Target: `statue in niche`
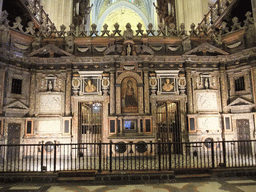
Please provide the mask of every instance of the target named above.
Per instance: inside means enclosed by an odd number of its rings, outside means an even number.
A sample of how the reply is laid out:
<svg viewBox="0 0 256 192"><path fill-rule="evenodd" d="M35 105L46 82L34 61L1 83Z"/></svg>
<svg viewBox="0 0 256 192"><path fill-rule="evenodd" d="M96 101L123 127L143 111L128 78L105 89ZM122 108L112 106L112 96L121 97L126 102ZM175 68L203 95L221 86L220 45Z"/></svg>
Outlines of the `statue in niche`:
<svg viewBox="0 0 256 192"><path fill-rule="evenodd" d="M205 79L205 88L208 89L209 87L209 82L207 76Z"/></svg>
<svg viewBox="0 0 256 192"><path fill-rule="evenodd" d="M164 83L162 87L163 91L165 92L169 92L173 91L174 87L174 81L170 82L171 80L167 78L166 78Z"/></svg>
<svg viewBox="0 0 256 192"><path fill-rule="evenodd" d="M53 85L52 80L49 80L48 83L48 91L52 91L53 89Z"/></svg>
<svg viewBox="0 0 256 192"><path fill-rule="evenodd" d="M87 93L91 93L96 91L96 87L92 82L90 79L87 81L87 84L85 88L85 90Z"/></svg>
<svg viewBox="0 0 256 192"><path fill-rule="evenodd" d="M138 112L138 101L137 96L138 98L137 89L137 83L135 79L130 77L131 78L125 78L122 82L122 112L129 113L133 113Z"/></svg>

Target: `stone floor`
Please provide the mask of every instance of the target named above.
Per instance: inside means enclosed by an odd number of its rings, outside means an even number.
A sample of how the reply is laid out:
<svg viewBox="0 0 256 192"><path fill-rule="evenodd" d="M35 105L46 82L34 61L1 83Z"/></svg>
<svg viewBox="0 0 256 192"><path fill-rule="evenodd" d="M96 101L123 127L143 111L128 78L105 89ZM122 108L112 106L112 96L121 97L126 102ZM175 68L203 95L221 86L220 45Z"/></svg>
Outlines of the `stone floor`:
<svg viewBox="0 0 256 192"><path fill-rule="evenodd" d="M236 178L228 178L222 179L218 178L218 179L189 180L183 181L175 180L169 181L144 181L129 183L119 183L114 182L112 183L73 183L40 183L27 183L23 182L19 183L0 183L0 191L13 192L27 192L29 191L34 192L38 191L43 192L100 192L212 192L256 192L256 179Z"/></svg>

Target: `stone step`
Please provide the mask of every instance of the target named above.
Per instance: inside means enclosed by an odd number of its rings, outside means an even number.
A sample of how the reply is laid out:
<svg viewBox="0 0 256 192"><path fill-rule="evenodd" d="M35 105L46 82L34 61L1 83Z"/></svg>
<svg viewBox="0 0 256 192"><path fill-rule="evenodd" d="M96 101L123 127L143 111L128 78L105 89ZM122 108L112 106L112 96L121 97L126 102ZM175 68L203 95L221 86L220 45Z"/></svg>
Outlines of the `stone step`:
<svg viewBox="0 0 256 192"><path fill-rule="evenodd" d="M59 172L59 177L94 177L96 173L95 171L66 171L62 172Z"/></svg>
<svg viewBox="0 0 256 192"><path fill-rule="evenodd" d="M178 179L184 179L199 178L208 178L212 176L211 174L182 174L180 175L175 175L175 178Z"/></svg>
<svg viewBox="0 0 256 192"><path fill-rule="evenodd" d="M95 179L95 177L60 177L56 180L61 182L76 181L94 181Z"/></svg>

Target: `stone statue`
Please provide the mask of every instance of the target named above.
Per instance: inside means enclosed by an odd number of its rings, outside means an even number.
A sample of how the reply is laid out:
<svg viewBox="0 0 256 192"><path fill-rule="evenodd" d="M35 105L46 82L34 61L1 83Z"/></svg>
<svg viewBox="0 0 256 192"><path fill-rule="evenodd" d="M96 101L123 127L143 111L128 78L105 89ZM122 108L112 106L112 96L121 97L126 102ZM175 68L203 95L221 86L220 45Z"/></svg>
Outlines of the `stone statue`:
<svg viewBox="0 0 256 192"><path fill-rule="evenodd" d="M53 85L51 80L49 80L48 83L48 90L51 91L53 90Z"/></svg>
<svg viewBox="0 0 256 192"><path fill-rule="evenodd" d="M37 32L34 38L34 41L32 43L32 47L33 51L34 51L40 48L41 46L42 38L40 34L40 32Z"/></svg>
<svg viewBox="0 0 256 192"><path fill-rule="evenodd" d="M9 20L7 19L8 15L9 14L5 11L3 11L2 14L2 18L0 22L0 42L2 46L3 47L7 48L8 47L8 43L10 38L9 23Z"/></svg>
<svg viewBox="0 0 256 192"><path fill-rule="evenodd" d="M86 24L87 22L88 15L89 15L91 10L93 6L93 4L90 6L88 6L89 2L88 0L80 0L79 7L79 16L82 17L82 24Z"/></svg>
<svg viewBox="0 0 256 192"><path fill-rule="evenodd" d="M133 38L133 29L132 31L130 23L127 23L126 25L126 29L123 34L124 40L129 40Z"/></svg>

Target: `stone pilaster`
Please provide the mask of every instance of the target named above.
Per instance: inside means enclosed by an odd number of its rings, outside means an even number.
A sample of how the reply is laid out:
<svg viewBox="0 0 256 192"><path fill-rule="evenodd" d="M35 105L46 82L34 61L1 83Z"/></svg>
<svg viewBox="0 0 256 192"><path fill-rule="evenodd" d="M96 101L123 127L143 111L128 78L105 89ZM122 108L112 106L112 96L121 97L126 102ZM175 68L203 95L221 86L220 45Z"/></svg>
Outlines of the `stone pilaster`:
<svg viewBox="0 0 256 192"><path fill-rule="evenodd" d="M221 67L220 70L220 86L221 86L220 88L221 92L222 108L223 113L228 113L227 105L228 97L227 79L225 72L225 68L223 67Z"/></svg>
<svg viewBox="0 0 256 192"><path fill-rule="evenodd" d="M121 84L117 84L115 85L116 87L116 96L119 96L115 98L113 99L115 99L116 107L116 114L119 115L121 114Z"/></svg>
<svg viewBox="0 0 256 192"><path fill-rule="evenodd" d="M143 84L140 85L139 83L138 88L138 110L139 114L143 114L144 113L143 104Z"/></svg>
<svg viewBox="0 0 256 192"><path fill-rule="evenodd" d="M253 94L254 103L256 103L256 68L255 67L251 69L252 84Z"/></svg>
<svg viewBox="0 0 256 192"><path fill-rule="evenodd" d="M32 71L31 74L30 90L30 103L29 116L33 116L35 115L36 99L36 72L34 71Z"/></svg>
<svg viewBox="0 0 256 192"><path fill-rule="evenodd" d="M3 0L0 0L0 19L1 21L2 14L2 10Z"/></svg>
<svg viewBox="0 0 256 192"><path fill-rule="evenodd" d="M4 85L5 75L5 71L4 70L0 70L0 116L2 114L3 110L3 106L4 92Z"/></svg>
<svg viewBox="0 0 256 192"><path fill-rule="evenodd" d="M65 108L66 106L65 114L66 116L70 116L71 114L71 71L68 71L67 73L66 88L66 101L65 106L66 104Z"/></svg>
<svg viewBox="0 0 256 192"><path fill-rule="evenodd" d="M114 71L111 71L110 74L110 115L114 115L116 113L115 100L115 76Z"/></svg>
<svg viewBox="0 0 256 192"><path fill-rule="evenodd" d="M145 114L150 114L150 110L149 95L149 77L148 73L149 75L148 69L144 69L144 98L145 110Z"/></svg>
<svg viewBox="0 0 256 192"><path fill-rule="evenodd" d="M192 89L191 74L191 69L186 69L186 74L187 90L187 96L188 110L188 114L192 114L193 112L193 96Z"/></svg>
<svg viewBox="0 0 256 192"><path fill-rule="evenodd" d="M252 6L252 12L254 20L254 24L255 32L256 33L256 4L255 0L251 0ZM254 35L256 36L256 34Z"/></svg>

